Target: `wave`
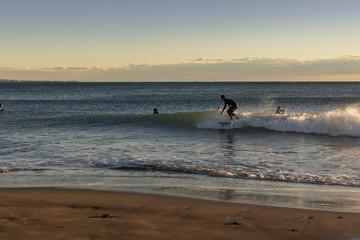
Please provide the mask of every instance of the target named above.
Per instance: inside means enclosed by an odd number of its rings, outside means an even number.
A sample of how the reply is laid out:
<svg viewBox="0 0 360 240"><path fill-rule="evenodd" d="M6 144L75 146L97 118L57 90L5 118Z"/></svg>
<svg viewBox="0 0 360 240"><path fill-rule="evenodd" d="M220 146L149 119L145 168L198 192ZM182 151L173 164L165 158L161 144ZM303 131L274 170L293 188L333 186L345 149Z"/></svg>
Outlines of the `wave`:
<svg viewBox="0 0 360 240"><path fill-rule="evenodd" d="M225 117L218 116L208 117L198 124L197 127L205 129L241 129L250 127L257 128L264 128L270 130L285 132L310 133L313 134L321 134L333 136L343 136L360 137L360 107L355 105L353 106L349 106L344 109L340 109L329 111L322 115L298 114L287 114L281 115L277 114L255 113L245 113L239 114L239 119L230 121L226 124L223 123Z"/></svg>
<svg viewBox="0 0 360 240"><path fill-rule="evenodd" d="M117 125L136 125L145 127L148 126L161 126L172 125L191 126L195 128L196 124L208 117L216 115L216 111L205 111L201 112L192 112L164 113L155 115L153 114L136 114L124 113L120 114L116 113L99 113L91 112L79 113L75 112L67 113L61 113L46 115L33 115L26 117L22 117L3 119L9 124L16 123L16 127L24 125L26 128L30 124L34 126L42 127L45 126L47 127L52 126L54 127L59 126L71 126L94 125L108 126Z"/></svg>
<svg viewBox="0 0 360 240"><path fill-rule="evenodd" d="M145 164L143 165L135 165L123 166L112 168L116 170L131 171L158 172L170 172L182 174L192 174L203 175L211 177L216 177L233 178L253 180L270 181L277 181L293 183L305 183L309 184L332 185L347 186L356 187L360 187L360 181L357 179L352 179L345 176L332 177L324 176L318 176L309 174L299 175L281 174L271 173L267 174L255 173L249 173L241 171L237 171L233 172L225 170L210 168L204 168L192 166L183 166L175 164L168 165L166 164Z"/></svg>
<svg viewBox="0 0 360 240"><path fill-rule="evenodd" d="M187 112L152 114L128 114L106 113L95 113L91 112L85 113L67 113L49 116L32 116L31 118L9 119L8 124L16 123L15 127L22 125L26 127L30 125L34 125L33 127L44 127L70 126L79 127L88 125L95 126L123 126L134 125L142 127L149 127L153 126L158 127L172 126L191 127L205 129L234 129L261 128L274 131L319 134L334 136L343 136L360 137L360 105L352 105L343 109L339 109L326 112L321 115L304 114L285 114L281 115L277 114L261 113L243 113L239 114L239 119L228 121L228 117L225 113L220 116L219 111ZM227 125L223 123L227 121Z"/></svg>

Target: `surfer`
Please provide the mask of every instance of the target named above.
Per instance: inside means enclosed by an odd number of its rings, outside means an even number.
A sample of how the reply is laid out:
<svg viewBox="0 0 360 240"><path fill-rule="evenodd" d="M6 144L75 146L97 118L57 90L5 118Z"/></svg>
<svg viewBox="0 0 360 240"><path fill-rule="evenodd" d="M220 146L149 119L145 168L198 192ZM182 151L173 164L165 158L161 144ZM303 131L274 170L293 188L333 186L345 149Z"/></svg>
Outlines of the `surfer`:
<svg viewBox="0 0 360 240"><path fill-rule="evenodd" d="M160 113L157 108L154 108L153 112L154 111L153 113L155 114L159 114Z"/></svg>
<svg viewBox="0 0 360 240"><path fill-rule="evenodd" d="M0 104L0 112L4 111L6 110L2 109L3 105L4 104Z"/></svg>
<svg viewBox="0 0 360 240"><path fill-rule="evenodd" d="M286 109L284 110L283 111L279 105L276 111L276 114L284 114L286 111Z"/></svg>
<svg viewBox="0 0 360 240"><path fill-rule="evenodd" d="M226 104L227 106L228 104L229 108L227 111L227 112L229 116L231 121L232 120L234 116L235 117L237 118L234 112L238 108L238 104L234 101L230 99L226 99L224 95L221 95L221 99L224 103L224 105L223 109L220 114L221 115L226 108Z"/></svg>

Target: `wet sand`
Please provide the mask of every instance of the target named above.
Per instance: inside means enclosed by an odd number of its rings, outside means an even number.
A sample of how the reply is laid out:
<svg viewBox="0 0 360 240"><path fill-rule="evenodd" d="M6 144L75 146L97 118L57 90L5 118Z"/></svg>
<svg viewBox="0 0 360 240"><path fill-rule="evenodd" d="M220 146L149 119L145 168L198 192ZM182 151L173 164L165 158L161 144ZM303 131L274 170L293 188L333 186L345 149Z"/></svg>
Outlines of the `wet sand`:
<svg viewBox="0 0 360 240"><path fill-rule="evenodd" d="M32 189L0 189L0 239L96 239L221 239L244 239L248 240L281 239L312 239L316 240L349 239L360 237L360 214L283 208L241 204L235 204L186 198L140 194L79 190L71 190L40 188Z"/></svg>

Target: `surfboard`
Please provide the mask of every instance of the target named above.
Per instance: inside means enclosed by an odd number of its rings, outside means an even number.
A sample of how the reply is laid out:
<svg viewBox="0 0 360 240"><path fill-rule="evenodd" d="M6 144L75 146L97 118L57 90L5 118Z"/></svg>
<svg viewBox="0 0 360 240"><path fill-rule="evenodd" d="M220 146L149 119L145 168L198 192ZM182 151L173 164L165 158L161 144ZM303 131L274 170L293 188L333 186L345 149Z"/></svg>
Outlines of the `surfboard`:
<svg viewBox="0 0 360 240"><path fill-rule="evenodd" d="M223 125L227 125L231 123L232 122L219 122L219 124Z"/></svg>
<svg viewBox="0 0 360 240"><path fill-rule="evenodd" d="M282 110L283 111L279 114L286 114L287 113L287 109L286 109Z"/></svg>

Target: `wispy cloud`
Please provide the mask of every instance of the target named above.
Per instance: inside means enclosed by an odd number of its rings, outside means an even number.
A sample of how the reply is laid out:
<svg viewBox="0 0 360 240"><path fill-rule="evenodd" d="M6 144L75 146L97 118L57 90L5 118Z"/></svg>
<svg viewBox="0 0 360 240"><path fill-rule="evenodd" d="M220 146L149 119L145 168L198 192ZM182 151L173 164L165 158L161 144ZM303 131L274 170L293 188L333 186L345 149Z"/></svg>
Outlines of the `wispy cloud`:
<svg viewBox="0 0 360 240"><path fill-rule="evenodd" d="M265 58L254 57L234 59L213 59L203 57L176 64L130 64L124 67L104 67L100 66L82 67L66 67L60 66L54 67L32 68L0 68L0 78L15 79L44 80L67 80L90 81L268 81L318 80L326 80L326 76L329 80L337 80L342 81L341 76L351 76L351 80L360 80L360 56L349 55L344 57L329 59L330 58L313 59L309 60L305 59L287 58Z"/></svg>

